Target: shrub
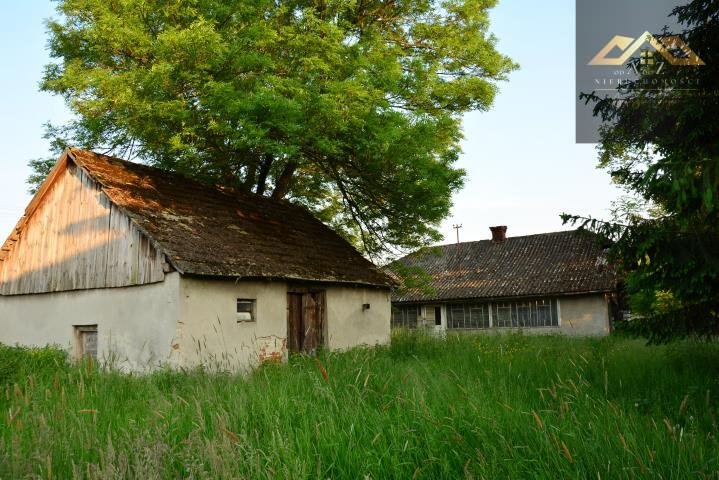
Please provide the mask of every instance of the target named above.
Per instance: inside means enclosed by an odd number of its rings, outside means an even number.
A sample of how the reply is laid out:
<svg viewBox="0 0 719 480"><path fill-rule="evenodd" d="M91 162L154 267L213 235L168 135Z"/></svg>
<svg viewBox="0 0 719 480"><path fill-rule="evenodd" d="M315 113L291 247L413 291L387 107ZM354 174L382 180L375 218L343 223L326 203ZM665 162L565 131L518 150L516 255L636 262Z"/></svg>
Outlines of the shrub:
<svg viewBox="0 0 719 480"><path fill-rule="evenodd" d="M44 377L53 377L56 373L66 371L68 367L67 358L67 352L61 349L49 346L40 348L31 347L11 346L0 344L0 385L23 383L29 374L37 378Z"/></svg>

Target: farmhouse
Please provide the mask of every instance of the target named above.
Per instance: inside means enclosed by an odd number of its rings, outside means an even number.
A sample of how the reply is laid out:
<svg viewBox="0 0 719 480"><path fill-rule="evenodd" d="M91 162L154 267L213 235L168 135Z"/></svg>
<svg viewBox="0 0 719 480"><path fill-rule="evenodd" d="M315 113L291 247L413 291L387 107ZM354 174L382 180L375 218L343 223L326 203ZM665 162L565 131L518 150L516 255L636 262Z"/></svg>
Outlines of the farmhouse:
<svg viewBox="0 0 719 480"><path fill-rule="evenodd" d="M393 298L392 327L426 327L442 330L520 329L538 332L559 332L570 335L604 335L610 332L610 318L616 302L617 274L607 263L602 246L588 232L570 231L506 238L506 226L491 227L492 240L461 243L420 250L399 260L410 271L420 271L431 276L431 280L421 288L397 291Z"/></svg>
<svg viewBox="0 0 719 480"><path fill-rule="evenodd" d="M67 347L76 358L88 354L130 370L146 370L162 364L178 367L205 365L242 370L266 359L284 359L289 351L311 351L321 346L338 350L361 344L379 344L389 342L391 280L361 255L352 246L301 207L292 203L205 185L179 175L78 149L66 150L0 252L0 343L34 345L58 344Z"/></svg>

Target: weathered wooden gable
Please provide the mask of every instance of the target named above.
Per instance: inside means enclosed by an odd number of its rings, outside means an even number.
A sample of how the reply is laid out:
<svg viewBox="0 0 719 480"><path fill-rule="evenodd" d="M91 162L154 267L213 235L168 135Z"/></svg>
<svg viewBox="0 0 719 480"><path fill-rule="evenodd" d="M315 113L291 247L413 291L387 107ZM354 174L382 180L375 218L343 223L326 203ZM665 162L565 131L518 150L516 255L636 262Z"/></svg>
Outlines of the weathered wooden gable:
<svg viewBox="0 0 719 480"><path fill-rule="evenodd" d="M103 192L102 187L72 162L66 160L61 163L30 206L24 218L0 254L0 295L28 294L138 285L159 282L164 279L164 257L123 211L113 204Z"/></svg>

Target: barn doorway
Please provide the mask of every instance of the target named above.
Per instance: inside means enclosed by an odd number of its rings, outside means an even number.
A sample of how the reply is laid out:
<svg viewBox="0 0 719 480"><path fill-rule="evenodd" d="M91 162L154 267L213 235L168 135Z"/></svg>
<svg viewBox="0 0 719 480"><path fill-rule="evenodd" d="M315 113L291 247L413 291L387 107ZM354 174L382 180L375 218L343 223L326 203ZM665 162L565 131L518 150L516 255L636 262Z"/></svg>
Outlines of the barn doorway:
<svg viewBox="0 0 719 480"><path fill-rule="evenodd" d="M291 353L314 353L317 348L324 345L325 301L325 291L307 292L300 293L288 292L288 348Z"/></svg>

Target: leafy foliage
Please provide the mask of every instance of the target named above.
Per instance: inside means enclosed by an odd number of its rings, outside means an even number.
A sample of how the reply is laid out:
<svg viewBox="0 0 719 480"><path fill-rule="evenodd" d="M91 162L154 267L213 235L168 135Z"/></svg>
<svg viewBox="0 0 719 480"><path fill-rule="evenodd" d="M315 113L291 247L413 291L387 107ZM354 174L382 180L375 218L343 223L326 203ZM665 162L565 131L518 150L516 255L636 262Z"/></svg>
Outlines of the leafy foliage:
<svg viewBox="0 0 719 480"><path fill-rule="evenodd" d="M11 384L18 382L23 383L28 375L33 375L43 378L62 373L67 370L67 352L51 347L33 348L0 344L0 386Z"/></svg>
<svg viewBox="0 0 719 480"><path fill-rule="evenodd" d="M620 87L621 101L589 94L583 95L586 100L595 102L594 112L604 121L601 131L600 166L607 169L617 183L639 197L640 202L651 205L650 215L639 215L630 209L618 221L608 222L568 215L564 219L598 231L617 241L612 250L614 260L627 271L626 285L634 311L641 320L634 322L638 331L657 341L693 334L710 336L719 334L719 135L719 54L716 41L719 36L719 3L715 0L695 0L671 12L687 29L680 34L704 62L705 66L643 67L637 58L631 61L641 74L637 80Z"/></svg>
<svg viewBox="0 0 719 480"><path fill-rule="evenodd" d="M391 276L397 279L399 284L395 289L394 293L399 296L405 295L410 292L420 292L425 295L433 295L437 292L433 285L433 277L426 269L420 266L408 265L401 261L397 260L390 263L386 266L385 271ZM441 251L435 247L425 247L413 253L414 256L424 256L428 255L441 256Z"/></svg>
<svg viewBox="0 0 719 480"><path fill-rule="evenodd" d="M497 0L405 0L401 1L307 0L60 0L57 7L62 19L49 22L51 53L58 61L47 66L41 89L63 95L77 119L55 131L58 146L66 142L140 160L207 181L302 203L372 255L392 247L412 248L438 238L437 225L449 212L452 193L462 186L464 172L454 166L459 150L461 113L488 109L501 82L516 64L495 50L495 40L489 33L488 11ZM46 165L35 163L39 175Z"/></svg>

